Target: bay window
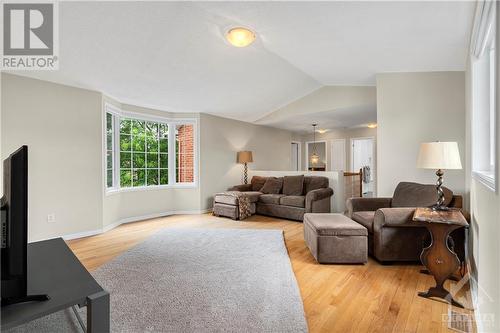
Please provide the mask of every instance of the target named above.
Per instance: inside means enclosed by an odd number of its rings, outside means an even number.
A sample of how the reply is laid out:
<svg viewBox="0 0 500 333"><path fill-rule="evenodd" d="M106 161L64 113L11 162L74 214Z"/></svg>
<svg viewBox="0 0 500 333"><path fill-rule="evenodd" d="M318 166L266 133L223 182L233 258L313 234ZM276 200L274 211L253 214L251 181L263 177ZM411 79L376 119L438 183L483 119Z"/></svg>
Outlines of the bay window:
<svg viewBox="0 0 500 333"><path fill-rule="evenodd" d="M185 120L181 121L134 114L129 114L116 110L113 106L106 105L106 189L111 190L142 188L149 188L173 185L195 185L195 173L195 136L196 120Z"/></svg>

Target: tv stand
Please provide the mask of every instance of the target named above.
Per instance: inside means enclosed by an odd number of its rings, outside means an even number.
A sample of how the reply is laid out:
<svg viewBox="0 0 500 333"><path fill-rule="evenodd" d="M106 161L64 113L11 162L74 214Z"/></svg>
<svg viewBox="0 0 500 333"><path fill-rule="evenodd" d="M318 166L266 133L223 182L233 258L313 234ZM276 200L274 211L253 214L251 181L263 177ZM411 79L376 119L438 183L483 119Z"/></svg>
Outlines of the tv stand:
<svg viewBox="0 0 500 333"><path fill-rule="evenodd" d="M25 297L2 300L1 317L1 330L4 331L50 314L76 306L80 307L87 306L86 332L95 332L104 333L109 332L110 326L109 316L110 312L109 301L109 293L102 288L85 268L61 238L27 244L28 273L27 278L29 295ZM11 302L4 306L4 301Z"/></svg>
<svg viewBox="0 0 500 333"><path fill-rule="evenodd" d="M1 301L1 306L5 306L18 303L32 302L39 301L46 301L50 299L49 295L44 294L40 294L38 295L28 295L24 297L11 298L3 299Z"/></svg>

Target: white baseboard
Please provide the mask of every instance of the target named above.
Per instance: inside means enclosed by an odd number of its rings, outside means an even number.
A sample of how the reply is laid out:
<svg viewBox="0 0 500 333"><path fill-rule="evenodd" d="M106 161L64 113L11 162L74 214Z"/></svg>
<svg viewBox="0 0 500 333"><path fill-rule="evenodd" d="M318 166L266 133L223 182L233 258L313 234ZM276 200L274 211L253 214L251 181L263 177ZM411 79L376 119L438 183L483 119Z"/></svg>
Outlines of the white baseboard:
<svg viewBox="0 0 500 333"><path fill-rule="evenodd" d="M474 312L474 318L476 326L477 332L485 332L483 327L482 318L480 311L479 305L478 302L477 304L479 295L478 294L478 287L477 282L472 276L470 279L470 290L471 292L472 304Z"/></svg>
<svg viewBox="0 0 500 333"><path fill-rule="evenodd" d="M87 231L76 233L65 235L61 237L66 240L80 238L92 236L102 233L104 231L101 229L97 229L95 230ZM53 238L57 238L59 237L55 237Z"/></svg>
<svg viewBox="0 0 500 333"><path fill-rule="evenodd" d="M65 240L69 240L86 237L92 236L104 233L117 227L122 224L136 222L150 219L163 217L175 215L194 215L208 213L213 209L205 209L203 210L195 210L177 211L173 211L157 213L125 218L113 223L107 225L100 229L70 234L68 234L61 237Z"/></svg>

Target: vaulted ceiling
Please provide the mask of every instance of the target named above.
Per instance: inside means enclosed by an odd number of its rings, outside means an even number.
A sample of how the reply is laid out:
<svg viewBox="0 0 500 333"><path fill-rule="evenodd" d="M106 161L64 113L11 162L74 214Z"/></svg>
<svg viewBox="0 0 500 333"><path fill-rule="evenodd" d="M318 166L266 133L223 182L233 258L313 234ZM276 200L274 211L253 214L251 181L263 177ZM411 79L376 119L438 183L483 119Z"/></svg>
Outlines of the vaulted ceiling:
<svg viewBox="0 0 500 333"><path fill-rule="evenodd" d="M254 121L326 85L374 85L375 73L397 71L464 70L468 44L475 4L471 2L60 2L60 70L52 72L24 72L20 74L99 91L126 103L179 112L205 112L247 121ZM223 33L233 26L247 26L257 33L257 42L246 48L234 48L225 41Z"/></svg>

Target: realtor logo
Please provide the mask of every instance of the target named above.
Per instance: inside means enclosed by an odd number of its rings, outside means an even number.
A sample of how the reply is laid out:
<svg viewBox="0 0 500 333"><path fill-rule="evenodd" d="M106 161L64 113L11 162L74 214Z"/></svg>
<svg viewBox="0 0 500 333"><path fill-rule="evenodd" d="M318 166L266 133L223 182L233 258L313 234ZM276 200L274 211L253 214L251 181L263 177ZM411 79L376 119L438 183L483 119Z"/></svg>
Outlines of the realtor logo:
<svg viewBox="0 0 500 333"><path fill-rule="evenodd" d="M17 2L3 2L2 7L3 29L2 54L1 69L7 70L53 70L58 68L57 45L58 40L57 9L57 3L53 2L21 3Z"/></svg>

